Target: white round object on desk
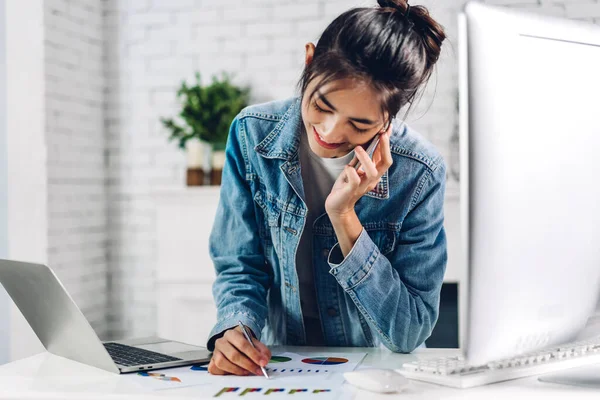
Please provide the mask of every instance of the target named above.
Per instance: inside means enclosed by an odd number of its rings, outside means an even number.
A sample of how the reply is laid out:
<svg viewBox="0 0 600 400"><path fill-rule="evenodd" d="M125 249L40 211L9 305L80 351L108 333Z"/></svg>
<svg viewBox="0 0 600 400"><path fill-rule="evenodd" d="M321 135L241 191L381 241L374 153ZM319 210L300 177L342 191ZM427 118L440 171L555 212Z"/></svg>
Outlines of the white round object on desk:
<svg viewBox="0 0 600 400"><path fill-rule="evenodd" d="M347 382L354 386L365 390L382 393L389 393L398 392L405 388L409 384L409 380L401 374L391 369L365 369L349 372L343 374Z"/></svg>

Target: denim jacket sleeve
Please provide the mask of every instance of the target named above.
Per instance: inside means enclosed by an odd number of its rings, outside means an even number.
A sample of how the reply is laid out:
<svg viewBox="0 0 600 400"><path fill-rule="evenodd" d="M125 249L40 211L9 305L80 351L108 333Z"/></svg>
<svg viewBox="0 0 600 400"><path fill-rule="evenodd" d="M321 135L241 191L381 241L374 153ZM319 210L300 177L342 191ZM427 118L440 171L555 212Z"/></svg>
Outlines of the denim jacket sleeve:
<svg viewBox="0 0 600 400"><path fill-rule="evenodd" d="M243 122L238 116L232 123L226 149L226 161L223 170L219 204L209 241L210 253L216 273L216 279L213 285L213 295L217 310L217 322L210 333L207 347L211 352L214 348L215 340L230 328L237 326L239 320L250 328L259 340L267 315L267 304L266 297L270 281L270 277L260 244L256 223L254 203L246 177L248 173L248 151Z"/></svg>
<svg viewBox="0 0 600 400"><path fill-rule="evenodd" d="M330 272L353 301L386 347L395 352L411 352L430 336L438 316L439 296L447 261L446 237L443 225L443 207L445 191L445 167L442 161L435 170L428 169L421 177L414 196L413 205L402 223L398 244L393 251L383 256L364 228L352 249L339 264L334 263L343 258L338 243L331 251L329 257Z"/></svg>

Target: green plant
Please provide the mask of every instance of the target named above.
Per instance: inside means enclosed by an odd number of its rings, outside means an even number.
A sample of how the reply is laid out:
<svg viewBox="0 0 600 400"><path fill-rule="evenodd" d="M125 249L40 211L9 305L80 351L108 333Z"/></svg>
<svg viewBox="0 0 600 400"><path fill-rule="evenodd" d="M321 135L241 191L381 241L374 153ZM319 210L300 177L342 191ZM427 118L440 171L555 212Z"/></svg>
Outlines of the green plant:
<svg viewBox="0 0 600 400"><path fill-rule="evenodd" d="M184 81L177 92L177 98L181 100L183 108L179 114L179 120L175 122L174 118L161 118L161 122L170 132L169 141L177 140L180 148L184 149L187 141L194 137L212 144L214 149L224 149L231 123L237 114L248 105L250 90L245 87L239 87L231 83L231 77L224 72L220 79L214 76L210 85L202 86L200 73L196 73L196 82L191 87Z"/></svg>

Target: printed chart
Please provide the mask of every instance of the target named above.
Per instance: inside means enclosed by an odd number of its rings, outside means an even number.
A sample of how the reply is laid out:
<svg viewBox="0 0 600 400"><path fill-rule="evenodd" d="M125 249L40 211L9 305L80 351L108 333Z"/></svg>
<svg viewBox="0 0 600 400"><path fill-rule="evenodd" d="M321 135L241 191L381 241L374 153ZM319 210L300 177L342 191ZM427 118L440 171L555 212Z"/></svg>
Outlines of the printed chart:
<svg viewBox="0 0 600 400"><path fill-rule="evenodd" d="M339 372L341 373L354 370L365 354L360 354L351 360L346 356L342 357L338 356L309 356L292 353L284 353L273 356L266 368L268 375L274 379L285 377L312 375L328 375L333 372Z"/></svg>
<svg viewBox="0 0 600 400"><path fill-rule="evenodd" d="M307 364L320 365L337 365L344 364L348 362L348 359L339 357L315 357L313 358L308 358L302 359L302 362Z"/></svg>
<svg viewBox="0 0 600 400"><path fill-rule="evenodd" d="M289 352L285 353L274 354L266 367L269 377L268 381L264 376L248 376L242 377L229 375L223 376L216 376L209 373L206 365L197 365L167 369L156 372L144 372L130 377L146 389L159 390L198 385L204 385L203 392L222 399L244 396L244 398L267 395L271 397L294 395L302 397L313 397L325 400L341 398L342 385L344 381L343 372L353 371L360 363L367 353L335 354L324 354L310 353L298 354Z"/></svg>
<svg viewBox="0 0 600 400"><path fill-rule="evenodd" d="M276 363L283 363L291 361L292 359L288 357L280 356L272 356L270 362L271 364Z"/></svg>
<svg viewBox="0 0 600 400"><path fill-rule="evenodd" d="M329 370L321 368L322 369L314 368L271 368L267 367L266 369L269 376L276 374L318 374L329 373Z"/></svg>
<svg viewBox="0 0 600 400"><path fill-rule="evenodd" d="M143 372L139 372L138 374L139 376L148 377L159 380L163 381L176 382L182 382L179 378L171 376L168 376L164 374L157 373Z"/></svg>
<svg viewBox="0 0 600 400"><path fill-rule="evenodd" d="M250 387L246 388L240 387L224 387L217 392L213 397L225 397L241 396L248 397L248 394L252 394L256 395L258 394L276 396L274 397L289 394L320 395L317 397L322 399L326 397L331 400L332 396L323 396L329 394L333 394L333 390L329 389L299 388L294 389L274 388ZM338 396L332 397L337 398Z"/></svg>

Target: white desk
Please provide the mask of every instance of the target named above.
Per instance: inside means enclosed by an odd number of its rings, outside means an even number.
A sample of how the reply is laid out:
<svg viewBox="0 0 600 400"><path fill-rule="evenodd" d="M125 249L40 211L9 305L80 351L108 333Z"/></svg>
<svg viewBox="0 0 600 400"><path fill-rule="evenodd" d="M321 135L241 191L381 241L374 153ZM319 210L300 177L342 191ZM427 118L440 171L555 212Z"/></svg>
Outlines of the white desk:
<svg viewBox="0 0 600 400"><path fill-rule="evenodd" d="M36 399L41 398L64 399L140 399L144 398L167 399L211 398L212 393L202 392L202 386L151 392L141 391L122 376L116 375L46 353L42 353L31 357L0 366L0 397L14 399ZM515 400L523 398L532 399L561 399L598 398L598 391L594 390L539 382L536 377L532 377L469 389L456 389L413 381L404 392L391 395L380 395L352 388L356 400L369 399L474 399L478 400L505 399ZM290 351L300 353L305 351L334 352L367 352L368 354L361 365L376 367L395 368L407 361L455 355L457 350L433 349L423 349L409 355L392 353L384 349L362 348L329 348L289 347L272 348L274 352Z"/></svg>

